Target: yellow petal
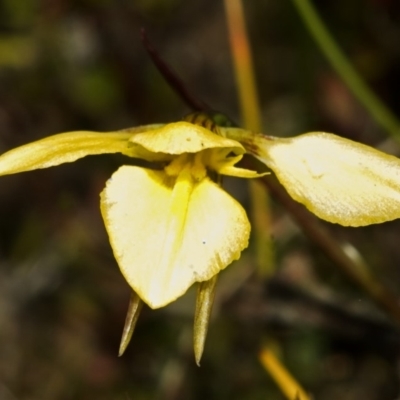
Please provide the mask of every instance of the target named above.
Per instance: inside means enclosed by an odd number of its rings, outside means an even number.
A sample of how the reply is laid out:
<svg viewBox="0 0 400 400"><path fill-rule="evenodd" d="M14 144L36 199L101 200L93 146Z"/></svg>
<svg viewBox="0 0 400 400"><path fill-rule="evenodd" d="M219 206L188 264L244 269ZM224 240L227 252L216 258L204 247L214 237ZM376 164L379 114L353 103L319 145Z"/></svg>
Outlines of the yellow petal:
<svg viewBox="0 0 400 400"><path fill-rule="evenodd" d="M125 278L137 294L152 308L161 307L173 301L184 293L193 283L208 280L240 256L240 252L247 246L250 228L246 213L240 205L217 185L207 178L199 182L183 179L168 178L164 172L129 166L122 166L110 179L101 196L101 210L116 259Z"/></svg>
<svg viewBox="0 0 400 400"><path fill-rule="evenodd" d="M243 154L245 151L242 145L236 141L228 139L213 133L209 130L198 125L182 121L181 122L171 123L150 132L139 133L132 136L131 141L133 144L141 146L153 153L164 153L176 155L184 153L196 153L206 149L215 148L226 148L235 154Z"/></svg>
<svg viewBox="0 0 400 400"><path fill-rule="evenodd" d="M64 163L76 161L78 159L90 155L109 153L121 153L133 157L140 157L140 154L136 154L129 144L129 140L135 132L147 131L158 127L161 125L149 125L141 127L127 129L119 131L103 133L86 131L80 131L57 134L19 147L11 150L0 156L0 175L10 174L55 166Z"/></svg>
<svg viewBox="0 0 400 400"><path fill-rule="evenodd" d="M368 146L331 134L320 132L314 132L287 139L253 137L258 148L257 153L259 158L267 164L275 173L282 184L293 198L303 204L312 212L322 219L347 226L362 226L392 220L400 217L400 160Z"/></svg>

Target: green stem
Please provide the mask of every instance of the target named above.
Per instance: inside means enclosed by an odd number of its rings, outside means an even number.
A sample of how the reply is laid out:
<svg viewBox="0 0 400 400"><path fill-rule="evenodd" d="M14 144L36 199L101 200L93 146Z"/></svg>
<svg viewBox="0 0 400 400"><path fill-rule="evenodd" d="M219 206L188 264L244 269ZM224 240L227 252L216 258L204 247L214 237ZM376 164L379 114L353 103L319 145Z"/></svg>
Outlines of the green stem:
<svg viewBox="0 0 400 400"><path fill-rule="evenodd" d="M305 25L320 48L335 70L360 102L364 105L374 119L396 139L400 142L400 121L384 104L373 92L367 85L357 72L336 43L323 23L312 4L309 0L292 0L303 20Z"/></svg>

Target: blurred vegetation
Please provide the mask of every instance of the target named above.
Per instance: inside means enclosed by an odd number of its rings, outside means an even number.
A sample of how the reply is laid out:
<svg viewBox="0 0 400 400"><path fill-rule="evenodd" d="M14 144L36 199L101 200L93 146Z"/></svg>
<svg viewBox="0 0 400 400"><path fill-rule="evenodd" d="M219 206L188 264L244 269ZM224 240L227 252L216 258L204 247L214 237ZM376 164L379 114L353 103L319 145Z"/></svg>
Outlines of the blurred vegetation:
<svg viewBox="0 0 400 400"><path fill-rule="evenodd" d="M174 304L158 311L143 309L130 347L122 358L116 357L130 293L112 255L99 210L99 194L106 181L119 165L132 161L117 155L89 158L57 168L0 178L0 400L133 399L284 399L257 359L261 346L266 342L278 350L287 368L317 400L393 400L399 397L399 329L397 324L334 265L313 241L305 237L278 202L274 203L270 233L275 245L276 268L268 282L255 273L254 252L250 251L221 275L201 369L195 365L192 348L194 289ZM112 130L149 123L176 121L190 111L167 85L149 59L140 41L139 30L143 26L163 57L197 97L239 122L240 118L224 10L222 1L142 0L129 1L93 0L0 0L0 151L55 133L76 130ZM253 52L265 133L290 137L306 131L324 130L400 154L400 150L357 101L333 71L309 35L290 1L270 0L244 3ZM394 0L315 1L318 11L355 67L397 116L400 112L400 4ZM366 259L376 279L398 298L400 294L400 220L381 225L352 229L323 223L339 243L347 243L346 251ZM246 185L229 179L226 186L247 208L250 203Z"/></svg>

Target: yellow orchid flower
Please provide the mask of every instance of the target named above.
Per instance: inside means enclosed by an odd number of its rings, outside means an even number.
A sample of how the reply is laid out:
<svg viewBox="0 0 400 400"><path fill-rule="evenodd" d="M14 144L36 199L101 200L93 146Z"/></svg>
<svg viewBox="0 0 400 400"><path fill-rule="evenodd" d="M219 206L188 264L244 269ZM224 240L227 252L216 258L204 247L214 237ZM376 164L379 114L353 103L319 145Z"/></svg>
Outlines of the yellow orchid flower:
<svg viewBox="0 0 400 400"><path fill-rule="evenodd" d="M250 233L250 225L243 207L226 193L217 182L220 174L254 179L264 174L234 166L246 152L258 158L273 171L292 197L322 219L348 226L358 226L387 221L400 217L400 160L367 146L330 134L319 132L309 133L292 138L275 138L236 128L216 126L209 119L191 115L184 121L161 125L151 125L105 133L83 131L58 134L14 149L0 156L0 175L10 174L53 166L74 161L88 155L118 152L131 157L144 159L153 163L154 169L135 166L122 166L112 175L101 195L101 211L117 263L133 291L120 349L121 355L129 342L143 302L154 308L165 306L185 293L193 283L200 282L195 315L195 354L198 364L202 353L213 299L217 274L240 256L242 250L247 247Z"/></svg>

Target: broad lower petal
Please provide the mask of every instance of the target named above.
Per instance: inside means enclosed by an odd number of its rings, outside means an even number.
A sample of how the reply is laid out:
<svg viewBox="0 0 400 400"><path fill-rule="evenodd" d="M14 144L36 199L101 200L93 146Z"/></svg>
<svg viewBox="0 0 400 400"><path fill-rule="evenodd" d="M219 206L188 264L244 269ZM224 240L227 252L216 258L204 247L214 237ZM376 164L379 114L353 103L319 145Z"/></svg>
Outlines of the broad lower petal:
<svg viewBox="0 0 400 400"><path fill-rule="evenodd" d="M125 278L138 295L152 308L162 307L184 294L193 283L208 280L239 257L241 252L248 244L250 226L244 209L232 198L218 186L207 178L199 182L183 182L183 190L177 188L176 178L168 178L163 171L157 171L131 166L122 166L110 179L101 195L101 210L116 259Z"/></svg>
<svg viewBox="0 0 400 400"><path fill-rule="evenodd" d="M252 145L258 158L270 167L291 196L319 217L328 221L347 226L361 226L393 220L400 217L400 160L394 156L388 155L373 148L335 135L321 132L312 132L294 138L284 139L256 136Z"/></svg>

